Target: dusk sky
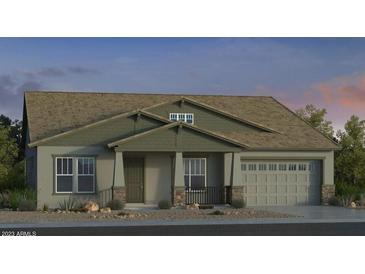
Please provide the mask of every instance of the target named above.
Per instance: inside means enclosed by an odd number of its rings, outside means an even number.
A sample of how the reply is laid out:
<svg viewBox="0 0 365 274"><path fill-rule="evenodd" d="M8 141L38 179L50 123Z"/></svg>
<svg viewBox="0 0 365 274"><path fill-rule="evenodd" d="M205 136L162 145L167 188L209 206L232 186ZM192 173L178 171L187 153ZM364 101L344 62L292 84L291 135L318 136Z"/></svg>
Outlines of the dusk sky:
<svg viewBox="0 0 365 274"><path fill-rule="evenodd" d="M325 107L328 111L328 118L333 121L335 128L342 128L345 121L354 113L365 120L365 38L342 38L338 39L320 38L277 38L273 39L259 38L87 38L32 38L26 39L0 38L0 113L15 118L21 119L23 94L24 90L96 91L172 93L200 94L255 95L267 95L274 96L292 109L299 108L311 103L318 107Z"/></svg>

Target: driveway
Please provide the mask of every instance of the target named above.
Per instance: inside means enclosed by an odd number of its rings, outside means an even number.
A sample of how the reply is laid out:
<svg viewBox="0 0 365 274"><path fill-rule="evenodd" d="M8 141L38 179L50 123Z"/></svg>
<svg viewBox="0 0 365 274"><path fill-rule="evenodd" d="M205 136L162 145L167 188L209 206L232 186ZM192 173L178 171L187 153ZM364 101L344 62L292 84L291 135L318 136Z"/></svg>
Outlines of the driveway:
<svg viewBox="0 0 365 274"><path fill-rule="evenodd" d="M298 216L303 218L296 218L294 222L365 222L365 209L356 209L339 207L331 206L267 206L265 207L255 207L255 209L267 210L277 212Z"/></svg>

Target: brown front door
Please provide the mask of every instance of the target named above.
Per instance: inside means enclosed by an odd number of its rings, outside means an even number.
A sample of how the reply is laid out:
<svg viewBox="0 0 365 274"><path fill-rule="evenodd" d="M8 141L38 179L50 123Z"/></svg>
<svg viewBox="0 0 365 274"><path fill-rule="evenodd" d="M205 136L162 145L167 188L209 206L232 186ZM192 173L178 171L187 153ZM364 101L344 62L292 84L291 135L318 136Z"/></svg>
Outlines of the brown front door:
<svg viewBox="0 0 365 274"><path fill-rule="evenodd" d="M129 203L144 203L144 158L126 158L125 161L125 174L126 190L126 201Z"/></svg>

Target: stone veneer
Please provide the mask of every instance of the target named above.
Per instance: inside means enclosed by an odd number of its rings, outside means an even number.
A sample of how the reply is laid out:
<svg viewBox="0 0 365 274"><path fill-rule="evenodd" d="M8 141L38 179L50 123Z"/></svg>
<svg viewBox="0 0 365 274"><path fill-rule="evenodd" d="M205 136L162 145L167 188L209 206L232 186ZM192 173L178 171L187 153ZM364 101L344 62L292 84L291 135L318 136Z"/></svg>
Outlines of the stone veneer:
<svg viewBox="0 0 365 274"><path fill-rule="evenodd" d="M334 197L335 195L335 185L322 185L321 190L321 204L326 205L328 205L330 198Z"/></svg>
<svg viewBox="0 0 365 274"><path fill-rule="evenodd" d="M231 199L234 200L243 200L244 198L244 187L242 186L232 186L232 194Z"/></svg>
<svg viewBox="0 0 365 274"><path fill-rule="evenodd" d="M185 203L185 187L174 186L174 205L184 205Z"/></svg>
<svg viewBox="0 0 365 274"><path fill-rule="evenodd" d="M118 199L125 203L126 201L126 196L125 187L113 187L113 199Z"/></svg>

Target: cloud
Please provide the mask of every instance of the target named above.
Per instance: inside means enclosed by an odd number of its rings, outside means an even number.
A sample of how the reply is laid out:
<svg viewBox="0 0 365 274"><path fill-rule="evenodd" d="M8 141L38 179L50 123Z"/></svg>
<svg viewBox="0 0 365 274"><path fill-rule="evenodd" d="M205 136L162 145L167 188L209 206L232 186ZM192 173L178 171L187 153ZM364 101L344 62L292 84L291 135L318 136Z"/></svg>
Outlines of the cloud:
<svg viewBox="0 0 365 274"><path fill-rule="evenodd" d="M13 78L9 75L0 75L0 92L2 95L5 94L9 94L11 93L13 88L17 85L16 84Z"/></svg>
<svg viewBox="0 0 365 274"><path fill-rule="evenodd" d="M31 71L23 71L22 74L29 79L40 78L38 77L47 78L57 78L64 77L72 75L78 75L95 74L99 72L99 71L93 68L86 67L82 66L68 66L64 68L62 67L45 67L37 70Z"/></svg>
<svg viewBox="0 0 365 274"><path fill-rule="evenodd" d="M99 72L98 70L91 68L79 66L69 66L68 68L67 66L67 71L73 74L95 74Z"/></svg>
<svg viewBox="0 0 365 274"><path fill-rule="evenodd" d="M316 98L316 92L321 96L318 98L326 104L332 104L337 105L340 107L347 108L355 110L363 110L365 105L365 72L364 74L345 76L337 77L331 80L324 82L319 83L314 85L311 92Z"/></svg>

